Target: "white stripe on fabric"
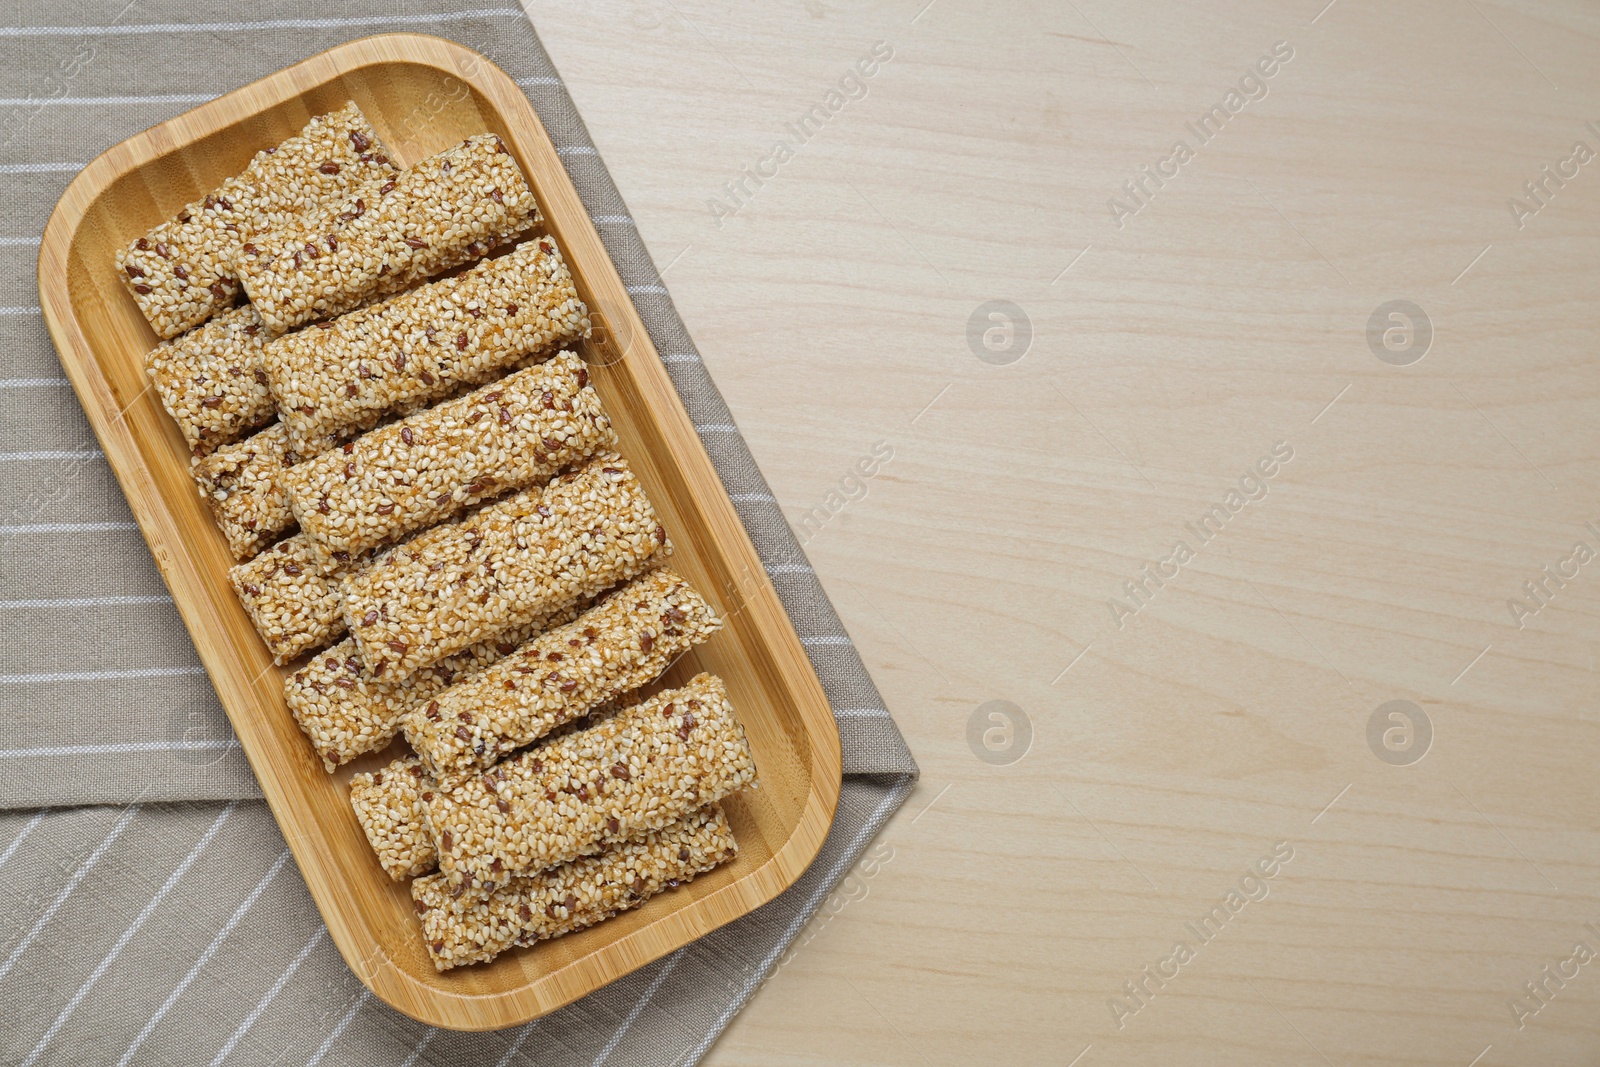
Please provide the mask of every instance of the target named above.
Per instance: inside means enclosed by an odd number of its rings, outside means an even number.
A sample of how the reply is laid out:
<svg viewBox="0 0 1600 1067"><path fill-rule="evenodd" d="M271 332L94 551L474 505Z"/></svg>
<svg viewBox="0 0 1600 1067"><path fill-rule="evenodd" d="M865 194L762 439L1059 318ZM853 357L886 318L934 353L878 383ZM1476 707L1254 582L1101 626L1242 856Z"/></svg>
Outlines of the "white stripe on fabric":
<svg viewBox="0 0 1600 1067"><path fill-rule="evenodd" d="M42 314L42 308L38 306L0 306L0 316L37 316Z"/></svg>
<svg viewBox="0 0 1600 1067"><path fill-rule="evenodd" d="M737 427L731 424L698 424L693 427L699 433L727 433L738 434Z"/></svg>
<svg viewBox="0 0 1600 1067"><path fill-rule="evenodd" d="M290 850L285 849L239 906L189 970L141 1030L118 1062L117 1067L127 1067L138 1050L206 964L213 958L223 942L254 905L270 883L282 869L291 856Z"/></svg>
<svg viewBox="0 0 1600 1067"><path fill-rule="evenodd" d="M57 105L101 106L149 103L194 104L207 103L221 94L205 95L179 94L153 94L146 96L57 97L48 99L32 98L0 98L0 106L23 107Z"/></svg>
<svg viewBox="0 0 1600 1067"><path fill-rule="evenodd" d="M111 606L124 606L172 602L172 596L165 594L130 595L78 598L63 598L0 600L0 610L27 609L48 609Z"/></svg>
<svg viewBox="0 0 1600 1067"><path fill-rule="evenodd" d="M740 494L730 494L730 500L735 503L760 502L771 502L776 503L776 499L771 493L742 493Z"/></svg>
<svg viewBox="0 0 1600 1067"><path fill-rule="evenodd" d="M270 1005L313 951L327 935L326 926L320 926L236 1030L211 1061L209 1067L218 1067Z"/></svg>
<svg viewBox="0 0 1600 1067"><path fill-rule="evenodd" d="M597 149L592 146L583 146L571 146L557 147L558 155L597 155Z"/></svg>
<svg viewBox="0 0 1600 1067"><path fill-rule="evenodd" d="M21 1067L34 1067L50 1042L67 1022L98 981L111 966L220 830L239 803L236 799L225 806L202 837L119 938L112 948L81 985L23 1062Z"/></svg>
<svg viewBox="0 0 1600 1067"><path fill-rule="evenodd" d="M283 19L231 22L195 23L165 23L89 26L30 26L0 27L0 38L66 36L64 37L163 34L193 34L280 29L325 29L393 24L421 24L468 20L478 18L526 18L521 9L490 8L422 15L390 15L311 19Z"/></svg>
<svg viewBox="0 0 1600 1067"><path fill-rule="evenodd" d="M116 680L205 674L205 668L201 666L117 669L89 671L45 672L0 675L0 685L48 683L59 682Z"/></svg>
<svg viewBox="0 0 1600 1067"><path fill-rule="evenodd" d="M700 358L697 353L689 352L684 353L674 353L666 354L661 357L664 363L696 363L700 362Z"/></svg>
<svg viewBox="0 0 1600 1067"><path fill-rule="evenodd" d="M198 741L160 741L113 743L96 745L56 746L22 749L0 750L0 759L127 754L143 752L182 751L209 751L239 748L240 744L236 738Z"/></svg>
<svg viewBox="0 0 1600 1067"><path fill-rule="evenodd" d="M539 1025L540 1020L534 1020L521 1028L514 1040L500 1060L496 1063L495 1067L507 1067L526 1040Z"/></svg>
<svg viewBox="0 0 1600 1067"><path fill-rule="evenodd" d="M0 237L0 247L20 246L35 247L41 243L41 239L37 237Z"/></svg>
<svg viewBox="0 0 1600 1067"><path fill-rule="evenodd" d="M0 389L23 388L58 386L70 385L70 380L64 377L57 378L18 378L0 379Z"/></svg>
<svg viewBox="0 0 1600 1067"><path fill-rule="evenodd" d="M431 1043L438 1032L437 1027L430 1027L408 1056L399 1067L413 1067L421 1055Z"/></svg>
<svg viewBox="0 0 1600 1067"><path fill-rule="evenodd" d="M14 966L23 953L54 916L68 897L99 861L104 854L130 824L141 806L135 804L125 809L103 841L79 867L19 943L0 967L0 979L4 978Z"/></svg>
<svg viewBox="0 0 1600 1067"><path fill-rule="evenodd" d="M887 719L892 718L886 709L878 708L845 708L843 709L835 709L834 713L837 718L880 718Z"/></svg>
<svg viewBox="0 0 1600 1067"><path fill-rule="evenodd" d="M71 173L75 173L83 168L84 163L60 162L40 162L32 163L0 164L0 174Z"/></svg>
<svg viewBox="0 0 1600 1067"><path fill-rule="evenodd" d="M660 295L664 295L668 292L664 287L659 285L650 284L648 285L640 285L626 286L626 291L631 294Z"/></svg>
<svg viewBox="0 0 1600 1067"><path fill-rule="evenodd" d="M593 1067L599 1067L607 1061L612 1053L687 951L686 947L674 952L640 998L633 1006L593 1063Z"/></svg>
<svg viewBox="0 0 1600 1067"><path fill-rule="evenodd" d="M24 826L17 836L0 855L0 867L4 866L24 841L39 824L47 814L49 809L40 809Z"/></svg>
<svg viewBox="0 0 1600 1067"><path fill-rule="evenodd" d="M769 575L814 573L814 569L810 565L802 564L773 564L764 566Z"/></svg>
<svg viewBox="0 0 1600 1067"><path fill-rule="evenodd" d="M631 226L635 224L635 220L631 217L627 215L602 215L598 216L592 216L592 221L598 225L627 225Z"/></svg>
<svg viewBox="0 0 1600 1067"><path fill-rule="evenodd" d="M46 460L69 460L103 458L103 452L99 450L39 450L37 451L0 452L0 462L16 462Z"/></svg>
<svg viewBox="0 0 1600 1067"><path fill-rule="evenodd" d="M96 532L129 531L138 530L137 524L132 522L84 522L80 523L51 523L0 525L0 535L70 532Z"/></svg>
<svg viewBox="0 0 1600 1067"><path fill-rule="evenodd" d="M531 86L558 86L562 84L561 79L551 76L535 76L519 79L515 79L515 83L520 86L526 87Z"/></svg>
<svg viewBox="0 0 1600 1067"><path fill-rule="evenodd" d="M359 996L316 1052L307 1062L306 1067L317 1067L360 1010L373 996L371 990L364 988L361 995Z"/></svg>
<svg viewBox="0 0 1600 1067"><path fill-rule="evenodd" d="M802 645L812 646L829 645L852 645L851 639L842 635L818 635L809 637L801 637Z"/></svg>

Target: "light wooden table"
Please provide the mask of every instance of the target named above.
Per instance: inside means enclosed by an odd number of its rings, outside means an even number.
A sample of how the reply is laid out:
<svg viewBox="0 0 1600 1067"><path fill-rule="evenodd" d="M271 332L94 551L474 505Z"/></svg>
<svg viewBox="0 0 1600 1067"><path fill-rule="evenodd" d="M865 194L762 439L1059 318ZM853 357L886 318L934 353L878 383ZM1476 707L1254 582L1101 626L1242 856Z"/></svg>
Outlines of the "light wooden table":
<svg viewBox="0 0 1600 1067"><path fill-rule="evenodd" d="M817 0L751 5L695 0L529 1L531 12L735 416L792 522L812 513L807 550L925 771L920 787L861 871L711 1053L711 1064L1592 1064L1600 1061L1600 965L1573 948L1600 949L1600 562L1572 558L1576 542L1600 553L1600 159L1570 163L1575 140L1600 153L1600 10L1581 2L1235 2L1219 15L1200 5L897 0L858 8ZM894 54L806 139L787 130L881 40ZM1012 301L1032 327L1021 358L1019 330L974 314L989 300ZM769 174L734 212L725 189L746 167ZM845 480L880 441L893 457L862 483ZM1293 56L1225 98L1277 43ZM1009 700L1014 727L976 709ZM1188 127L1222 105L1204 142ZM1278 847L1272 878L1245 877ZM1398 299L1427 317L1387 318Z"/></svg>

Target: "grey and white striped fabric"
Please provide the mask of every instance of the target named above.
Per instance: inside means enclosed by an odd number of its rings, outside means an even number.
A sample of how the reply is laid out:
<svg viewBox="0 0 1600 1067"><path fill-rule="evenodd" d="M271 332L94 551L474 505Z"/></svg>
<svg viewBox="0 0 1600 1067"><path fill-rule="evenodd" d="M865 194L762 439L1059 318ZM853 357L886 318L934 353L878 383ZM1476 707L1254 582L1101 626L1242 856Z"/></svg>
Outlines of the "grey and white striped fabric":
<svg viewBox="0 0 1600 1067"><path fill-rule="evenodd" d="M912 787L917 769L711 382L558 76L515 0L342 0L337 4L171 0L10 0L0 13L0 379L0 705L7 726L0 741L0 1064L506 1064L693 1063L703 1054ZM39 316L34 265L39 234L61 191L84 162L123 138L225 91L351 38L398 29L445 35L487 54L524 86L549 129L606 243L807 646L837 711L847 774L836 823L821 856L797 885L769 906L533 1025L473 1036L426 1028L374 1000L339 958L275 826L122 497L62 373Z"/></svg>

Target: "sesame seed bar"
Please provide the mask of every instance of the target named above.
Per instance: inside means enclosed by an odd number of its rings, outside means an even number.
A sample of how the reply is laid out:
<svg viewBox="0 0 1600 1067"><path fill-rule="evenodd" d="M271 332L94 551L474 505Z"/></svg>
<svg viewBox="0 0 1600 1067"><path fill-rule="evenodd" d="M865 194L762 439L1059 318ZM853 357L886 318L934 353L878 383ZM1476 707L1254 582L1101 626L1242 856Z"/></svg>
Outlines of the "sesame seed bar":
<svg viewBox="0 0 1600 1067"><path fill-rule="evenodd" d="M193 454L201 455L271 422L277 413L261 357L265 340L259 317L251 306L246 305L223 312L193 331L159 345L145 356L146 370L163 405L178 426Z"/></svg>
<svg viewBox="0 0 1600 1067"><path fill-rule="evenodd" d="M285 679L285 698L289 709L329 772L359 755L385 747L399 733L405 714L459 679L504 657L551 625L565 623L578 614L574 606L452 655L399 681L370 672L361 661L353 638L343 640Z"/></svg>
<svg viewBox="0 0 1600 1067"><path fill-rule="evenodd" d="M756 772L747 741L719 678L703 673L682 688L665 691L596 726L552 740L502 762L485 773L440 779L427 803L429 825L435 833L441 871L452 884L477 885L487 891L510 875L534 873L600 850L643 832L660 829L680 817L752 783Z"/></svg>
<svg viewBox="0 0 1600 1067"><path fill-rule="evenodd" d="M396 759L380 773L355 774L350 780L350 800L369 842L387 872L398 881L438 869L438 849L427 816L427 804L438 785L427 773L427 768L415 756ZM570 721L549 736L560 737L594 726L643 701L644 697L636 689L596 708L585 717ZM388 771L403 771L406 779L391 781ZM403 855L403 861L389 865Z"/></svg>
<svg viewBox="0 0 1600 1067"><path fill-rule="evenodd" d="M274 424L247 439L226 445L192 461L191 471L236 560L248 560L296 524L283 483L284 475L299 458L289 446L288 436L282 424Z"/></svg>
<svg viewBox="0 0 1600 1067"><path fill-rule="evenodd" d="M548 481L565 467L617 442L581 358L565 351L547 363L524 369L474 392L363 435L348 449L329 452L285 471L284 484L300 526L324 561L373 548L451 517L480 502L511 490Z"/></svg>
<svg viewBox="0 0 1600 1067"><path fill-rule="evenodd" d="M240 245L235 264L241 284L274 336L304 323L341 314L369 300L478 257L542 220L534 198L517 164L496 134L478 135L400 171L347 190L314 213L269 229L258 228Z"/></svg>
<svg viewBox="0 0 1600 1067"><path fill-rule="evenodd" d="M381 774L356 775L352 779L352 801L374 851L391 875L390 859L403 855L410 857L405 863L406 874L394 877L413 877L436 868L437 851L425 804L417 802L431 800L431 792L438 787L420 760L412 755L395 761ZM585 717L565 724L549 735L554 738L592 727L643 701L642 691L634 691L598 706ZM388 770L404 770L407 779L396 783L388 778ZM357 786L363 787L363 796L358 798L355 791ZM381 805L381 818L375 815L380 809L373 805Z"/></svg>
<svg viewBox="0 0 1600 1067"><path fill-rule="evenodd" d="M316 437L307 445L296 445L281 421L241 441L226 444L191 460L191 472L237 560L247 560L297 525L290 489L294 472L304 466L307 458L325 454L322 467L339 471L339 482L360 441L342 441L330 436ZM586 389L595 411L592 420L586 408L560 426L570 436L562 443L562 463L548 462L540 473L546 478L565 464L615 440L609 422L598 410L598 397ZM534 449L526 462L517 450L504 448L480 466L489 471L518 471L518 461L530 469L540 453ZM317 540L308 540L318 564L341 566L372 545L325 551ZM444 517L496 493L483 491L451 509L444 501L433 501ZM396 529L389 540L437 521L432 516ZM586 429L605 438L589 447L578 432ZM339 519L337 513L327 519L313 508L318 530ZM381 520L386 501L369 509ZM385 468L402 477L416 470L413 464L403 472ZM403 441L404 429L395 425L393 436ZM327 454L342 443L343 452ZM495 475L487 473L479 480L491 480ZM486 400L495 391L484 390ZM509 487L504 478L500 490ZM536 474L526 481L540 480Z"/></svg>
<svg viewBox="0 0 1600 1067"><path fill-rule="evenodd" d="M481 385L527 357L581 337L590 323L558 248L548 237L529 242L461 273L276 340L266 346L263 359L280 412L294 440L300 443L370 428L390 411L415 409L457 390L462 384Z"/></svg>
<svg viewBox="0 0 1600 1067"><path fill-rule="evenodd" d="M446 656L637 575L671 551L665 532L627 463L615 452L602 452L541 488L523 490L454 522L432 528L345 575L342 588L345 618L365 663L375 671L385 662L393 676L403 677Z"/></svg>
<svg viewBox="0 0 1600 1067"><path fill-rule="evenodd" d="M594 706L654 680L683 652L707 639L722 626L711 608L680 574L662 567L635 580L570 622L539 635L512 654L440 692L426 706L416 705L404 722L406 737L433 776L453 775L488 766L514 750L535 741Z"/></svg>
<svg viewBox="0 0 1600 1067"><path fill-rule="evenodd" d="M437 859L436 847L424 821L425 808L421 798L425 773L419 759L403 758L394 761L381 770L353 776L350 783L352 807L383 869L396 881L423 875L435 868Z"/></svg>
<svg viewBox="0 0 1600 1067"><path fill-rule="evenodd" d="M738 848L723 810L714 804L593 856L581 858L530 877L517 877L491 892L452 896L457 891L440 874L419 878L411 884L414 905L421 918L424 939L437 970L487 961L511 947L525 946L591 926L690 880L735 857Z"/></svg>
<svg viewBox="0 0 1600 1067"><path fill-rule="evenodd" d="M237 565L229 570L229 581L279 666L310 650L325 646L339 637L346 629L340 610L340 573L323 571L304 536L297 534L279 542L248 562Z"/></svg>
<svg viewBox="0 0 1600 1067"><path fill-rule="evenodd" d="M243 172L117 253L116 266L124 283L159 338L173 338L233 304L240 290L233 262L248 233L277 228L356 187L399 174L399 169L386 155L369 123L353 102L338 111L312 119L300 133L272 149L258 152Z"/></svg>

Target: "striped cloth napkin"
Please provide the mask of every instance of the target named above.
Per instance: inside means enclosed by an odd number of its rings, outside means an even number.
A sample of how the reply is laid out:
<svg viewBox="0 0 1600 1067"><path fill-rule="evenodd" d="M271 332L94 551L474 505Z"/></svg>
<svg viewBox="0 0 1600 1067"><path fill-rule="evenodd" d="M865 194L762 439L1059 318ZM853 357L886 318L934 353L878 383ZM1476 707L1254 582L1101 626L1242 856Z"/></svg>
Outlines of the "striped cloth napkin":
<svg viewBox="0 0 1600 1067"><path fill-rule="evenodd" d="M913 786L917 767L733 424L551 62L515 0L341 0L340 4L259 0L55 0L4 7L0 38L0 372L0 692L6 728L0 743L0 1061L9 1064L507 1064L693 1063L702 1056ZM377 1002L342 962L288 853L120 492L61 370L39 314L34 266L40 232L61 191L86 161L123 138L224 92L354 37L396 31L431 32L484 52L523 86L544 120L807 647L837 712L846 777L834 828L819 858L797 884L770 905L538 1022L503 1032L464 1035L423 1026Z"/></svg>

